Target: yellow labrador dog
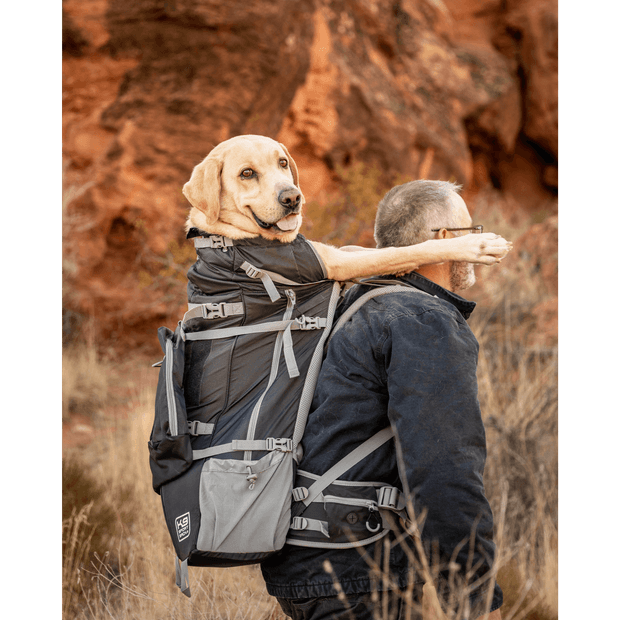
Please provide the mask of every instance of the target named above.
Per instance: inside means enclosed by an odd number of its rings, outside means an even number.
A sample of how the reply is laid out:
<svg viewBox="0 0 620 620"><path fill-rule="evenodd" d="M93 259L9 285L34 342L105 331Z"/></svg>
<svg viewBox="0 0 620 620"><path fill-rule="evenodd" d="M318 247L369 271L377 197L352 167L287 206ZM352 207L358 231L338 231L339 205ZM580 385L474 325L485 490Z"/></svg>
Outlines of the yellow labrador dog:
<svg viewBox="0 0 620 620"><path fill-rule="evenodd" d="M302 223L302 207L305 201L299 186L299 176L297 166L284 145L266 137L254 135L242 135L227 140L215 147L203 161L194 168L190 180L183 186L183 193L192 205L186 227L194 227L210 233L234 239L261 237L286 243L295 239ZM494 233L485 233L444 240L433 240L407 247L372 249L351 246L340 249L316 242L311 242L324 263L330 279L341 281L370 276L410 272L423 265L452 261L461 261L489 265L499 262L513 245Z"/></svg>

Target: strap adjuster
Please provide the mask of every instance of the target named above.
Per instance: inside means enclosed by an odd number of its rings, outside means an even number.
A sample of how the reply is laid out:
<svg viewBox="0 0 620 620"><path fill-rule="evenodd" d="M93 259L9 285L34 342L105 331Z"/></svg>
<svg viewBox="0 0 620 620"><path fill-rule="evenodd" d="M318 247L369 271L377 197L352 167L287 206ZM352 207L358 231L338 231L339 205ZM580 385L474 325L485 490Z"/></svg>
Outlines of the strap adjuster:
<svg viewBox="0 0 620 620"><path fill-rule="evenodd" d="M292 439L288 438L270 438L272 437L266 439L266 450L272 451L274 450L278 450L282 452L292 452Z"/></svg>
<svg viewBox="0 0 620 620"><path fill-rule="evenodd" d="M213 434L214 424L210 423L205 423L198 420L188 421L188 426L189 434L193 436L205 435L209 435Z"/></svg>
<svg viewBox="0 0 620 620"><path fill-rule="evenodd" d="M248 263L246 267L245 266L245 271L248 276L248 277L256 279L256 278L260 278L263 274L263 272L259 269Z"/></svg>
<svg viewBox="0 0 620 620"><path fill-rule="evenodd" d="M296 502L302 501L308 497L309 493L307 488L305 487L297 487L293 489L292 493L294 501L298 501Z"/></svg>
<svg viewBox="0 0 620 620"><path fill-rule="evenodd" d="M296 516L297 517L293 517L290 529L297 530L303 530L307 528L308 526L308 520L302 517Z"/></svg>
<svg viewBox="0 0 620 620"><path fill-rule="evenodd" d="M400 494L400 490L396 487L392 487L386 486L379 489L377 493L378 498L377 501L378 508L392 509L396 509L399 500Z"/></svg>

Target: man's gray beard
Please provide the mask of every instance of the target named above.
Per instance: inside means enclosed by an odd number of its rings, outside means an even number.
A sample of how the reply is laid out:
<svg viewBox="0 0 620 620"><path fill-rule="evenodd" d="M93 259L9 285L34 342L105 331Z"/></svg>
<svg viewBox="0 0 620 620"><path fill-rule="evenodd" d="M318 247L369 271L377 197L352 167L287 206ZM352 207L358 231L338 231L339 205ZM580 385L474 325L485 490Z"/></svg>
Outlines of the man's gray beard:
<svg viewBox="0 0 620 620"><path fill-rule="evenodd" d="M455 292L464 290L470 288L475 283L476 279L474 271L474 265L466 262L453 262L450 274L450 280L451 290Z"/></svg>

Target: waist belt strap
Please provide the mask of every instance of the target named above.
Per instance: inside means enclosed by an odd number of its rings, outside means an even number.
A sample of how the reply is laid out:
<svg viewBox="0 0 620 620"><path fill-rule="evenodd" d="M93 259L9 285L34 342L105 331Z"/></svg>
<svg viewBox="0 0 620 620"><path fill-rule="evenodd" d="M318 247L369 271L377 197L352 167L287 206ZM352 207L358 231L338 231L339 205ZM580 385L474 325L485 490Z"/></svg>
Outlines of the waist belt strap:
<svg viewBox="0 0 620 620"><path fill-rule="evenodd" d="M328 486L357 463L393 437L394 433L391 427L387 427L374 435L351 452L337 463L311 485L308 489L308 494L306 498L302 500L298 506L293 508L293 516L297 516L305 509L299 505L308 506Z"/></svg>

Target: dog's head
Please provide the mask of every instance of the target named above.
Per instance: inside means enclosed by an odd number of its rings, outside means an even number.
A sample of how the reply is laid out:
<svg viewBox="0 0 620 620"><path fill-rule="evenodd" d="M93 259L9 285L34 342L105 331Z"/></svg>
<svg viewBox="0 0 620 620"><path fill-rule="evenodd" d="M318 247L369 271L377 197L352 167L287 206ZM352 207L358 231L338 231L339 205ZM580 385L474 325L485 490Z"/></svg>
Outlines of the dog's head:
<svg viewBox="0 0 620 620"><path fill-rule="evenodd" d="M294 239L301 225L301 210L305 200L300 190L297 166L285 147L281 144L267 137L251 135L245 135L232 138L216 146L203 161L194 168L190 180L183 186L183 193L192 205L187 226L194 226L208 232L224 235L234 239L255 236L288 242Z"/></svg>

